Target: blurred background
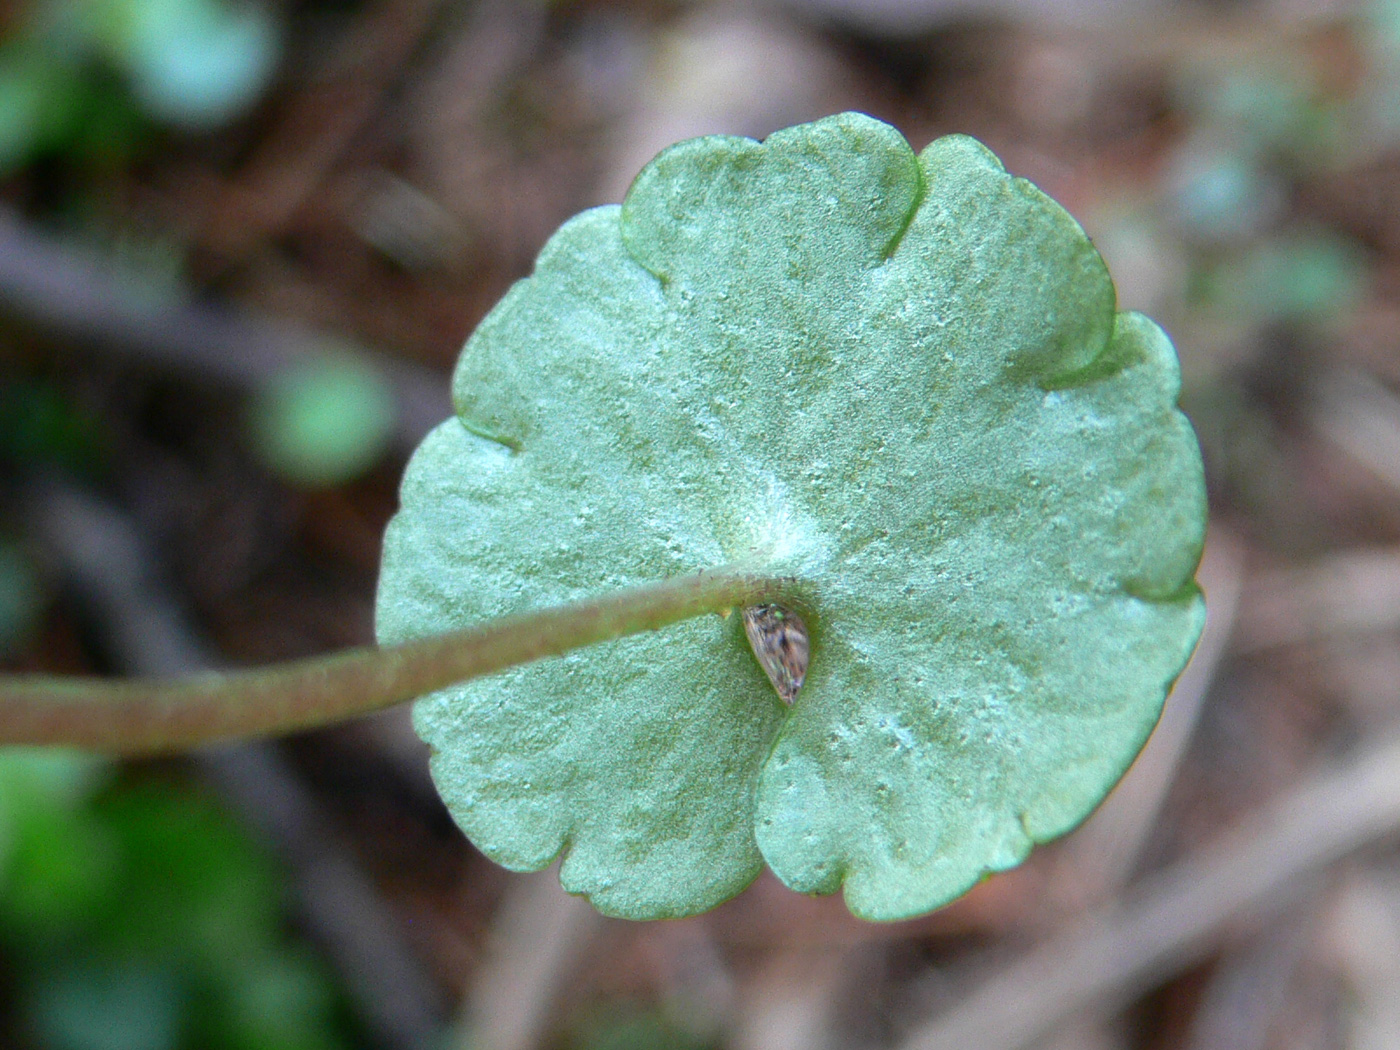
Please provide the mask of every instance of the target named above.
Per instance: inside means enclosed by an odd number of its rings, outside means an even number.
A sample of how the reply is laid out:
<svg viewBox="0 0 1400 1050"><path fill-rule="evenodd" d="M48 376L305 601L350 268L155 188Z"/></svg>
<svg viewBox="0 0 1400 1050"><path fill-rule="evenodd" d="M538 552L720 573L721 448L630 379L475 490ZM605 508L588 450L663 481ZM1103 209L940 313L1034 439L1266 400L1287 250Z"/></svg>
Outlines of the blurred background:
<svg viewBox="0 0 1400 1050"><path fill-rule="evenodd" d="M1093 0L555 0L0 0L0 650L10 670L157 675L286 659L369 642L379 543L407 452L448 410L447 377L462 341L566 217L620 197L642 163L673 140L713 131L755 135L847 108L895 123L917 148L949 131L975 134L1079 217L1110 261L1123 305L1148 311L1174 335L1208 471L1214 519L1202 579L1211 623L1147 753L1087 827L932 917L878 927L852 921L839 899L799 898L765 876L738 899L698 919L641 925L603 919L560 892L552 874L510 876L475 854L439 806L403 711L295 739L133 764L29 751L0 753L0 1045L68 1050L416 1048L658 1050L1400 1048L1400 601L1400 2Z"/></svg>

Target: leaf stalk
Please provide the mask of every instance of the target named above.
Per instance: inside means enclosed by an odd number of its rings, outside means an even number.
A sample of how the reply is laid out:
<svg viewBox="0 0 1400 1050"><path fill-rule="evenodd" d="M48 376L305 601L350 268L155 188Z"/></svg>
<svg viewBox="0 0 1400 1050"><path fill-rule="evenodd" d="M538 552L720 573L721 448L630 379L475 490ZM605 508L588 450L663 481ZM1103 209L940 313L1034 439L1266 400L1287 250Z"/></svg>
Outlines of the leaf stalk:
<svg viewBox="0 0 1400 1050"><path fill-rule="evenodd" d="M793 581L721 568L520 615L506 616L474 627L385 647L368 647L251 670L204 673L182 678L120 680L39 675L0 675L0 744L61 745L118 754L159 754L241 738L300 731L377 711L451 685L592 644L665 627L681 620L781 598Z"/></svg>

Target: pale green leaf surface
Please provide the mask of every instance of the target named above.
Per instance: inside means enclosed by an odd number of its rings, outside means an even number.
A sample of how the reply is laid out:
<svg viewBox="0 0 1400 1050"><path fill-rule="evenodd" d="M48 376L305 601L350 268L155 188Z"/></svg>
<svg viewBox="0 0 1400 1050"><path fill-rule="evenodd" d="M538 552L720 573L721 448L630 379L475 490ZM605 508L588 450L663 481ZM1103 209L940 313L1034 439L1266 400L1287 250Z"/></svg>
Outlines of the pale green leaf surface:
<svg viewBox="0 0 1400 1050"><path fill-rule="evenodd" d="M931 910L1085 818L1137 754L1199 633L1204 611L1193 581L1206 514L1199 449L1177 402L1177 363L1166 337L1145 317L1115 313L1113 288L1097 253L1068 214L966 137L941 138L917 158L893 128L850 113L776 134L764 142L711 136L668 149L641 173L622 206L594 209L567 223L466 345L454 383L458 413L415 454L387 540L378 614L381 637L391 641L728 563L796 577L813 644L809 679L791 710L781 704L749 650L737 618L705 617L513 670L420 700L414 720L434 752L433 774L453 815L479 848L508 867L537 870L563 851L562 882L606 912L640 919L694 913L734 895L767 863L795 890L845 893L856 915L890 920Z"/></svg>

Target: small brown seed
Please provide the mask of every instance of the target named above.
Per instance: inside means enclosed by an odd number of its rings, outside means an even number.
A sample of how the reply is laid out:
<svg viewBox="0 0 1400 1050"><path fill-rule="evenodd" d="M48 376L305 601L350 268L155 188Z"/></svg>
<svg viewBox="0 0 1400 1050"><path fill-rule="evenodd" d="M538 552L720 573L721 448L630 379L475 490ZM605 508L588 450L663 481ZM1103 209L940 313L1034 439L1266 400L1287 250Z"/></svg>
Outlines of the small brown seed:
<svg viewBox="0 0 1400 1050"><path fill-rule="evenodd" d="M756 657L781 699L789 705L793 702L804 681L809 662L809 637L805 624L797 614L777 604L763 604L744 608L742 613L746 636Z"/></svg>

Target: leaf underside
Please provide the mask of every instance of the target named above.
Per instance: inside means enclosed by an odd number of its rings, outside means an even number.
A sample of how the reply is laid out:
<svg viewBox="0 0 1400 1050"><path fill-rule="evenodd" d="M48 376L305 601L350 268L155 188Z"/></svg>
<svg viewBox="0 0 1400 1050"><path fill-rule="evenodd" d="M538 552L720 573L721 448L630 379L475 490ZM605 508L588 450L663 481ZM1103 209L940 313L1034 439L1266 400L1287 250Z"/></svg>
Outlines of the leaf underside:
<svg viewBox="0 0 1400 1050"><path fill-rule="evenodd" d="M561 882L608 914L647 919L698 913L736 894L767 864L795 891L844 894L855 915L887 921L931 911L1084 819L1142 747L1203 625L1203 603L1192 579L1203 541L1205 499L1199 448L1177 405L1178 367L1168 339L1144 316L1119 312L1102 259L1066 212L968 137L941 138L917 156L892 127L848 113L756 140L713 136L673 146L642 171L622 205L591 209L566 224L466 345L453 383L458 416L435 430L413 458L386 542L378 611L380 639L390 642L723 564L794 576L812 644L807 680L791 709L782 704L747 645L740 616L708 616L516 669L424 698L414 711L438 787L459 824L483 852L511 869L539 870L562 853Z"/></svg>

